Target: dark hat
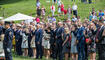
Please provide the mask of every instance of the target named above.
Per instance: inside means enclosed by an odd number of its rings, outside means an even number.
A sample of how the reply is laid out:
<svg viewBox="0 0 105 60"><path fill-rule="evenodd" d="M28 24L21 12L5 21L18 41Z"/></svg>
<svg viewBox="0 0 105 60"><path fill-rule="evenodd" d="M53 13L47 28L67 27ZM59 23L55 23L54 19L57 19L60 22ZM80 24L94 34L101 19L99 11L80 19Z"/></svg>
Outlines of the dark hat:
<svg viewBox="0 0 105 60"><path fill-rule="evenodd" d="M10 22L6 21L5 20L5 25L8 24L10 24Z"/></svg>

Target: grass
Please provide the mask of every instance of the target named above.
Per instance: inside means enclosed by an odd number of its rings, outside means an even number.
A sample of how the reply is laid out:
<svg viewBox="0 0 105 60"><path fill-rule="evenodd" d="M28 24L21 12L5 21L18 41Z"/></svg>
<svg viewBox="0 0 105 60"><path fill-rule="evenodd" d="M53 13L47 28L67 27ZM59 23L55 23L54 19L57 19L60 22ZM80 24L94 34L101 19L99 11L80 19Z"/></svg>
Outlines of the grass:
<svg viewBox="0 0 105 60"><path fill-rule="evenodd" d="M4 12L2 8L1 10L0 8L0 16L3 16L3 12L4 13L4 17L6 18L10 16L19 12L22 13L33 16L34 18L36 16L35 12L36 14L36 3L35 5L36 1L37 0L0 0L0 4L4 9L5 7ZM91 4L87 4L81 3L81 2L77 0L75 3L78 5L78 15L83 19L89 16L89 13L93 7L96 9L97 12L99 9L104 9L105 7L105 0L95 0L97 1L93 0L91 0L95 3ZM51 15L50 8L50 7L52 3L47 3L46 1L48 0L39 0L41 1L41 5L45 6L46 10L46 15L48 15L46 16ZM64 4L66 9L67 9L68 5L71 5L72 6L74 2L72 2L69 0L62 0ZM62 20L65 18L63 17L56 17L58 21L60 18ZM57 14L57 4L56 6L56 10L55 14Z"/></svg>
<svg viewBox="0 0 105 60"><path fill-rule="evenodd" d="M13 53L13 60L37 60L34 58L27 57L19 56L18 56ZM98 53L96 56L96 60L98 60ZM44 56L42 60L46 60L46 58ZM53 60L51 58L47 60ZM68 59L70 60L70 58ZM89 58L89 60L90 60L90 59Z"/></svg>
<svg viewBox="0 0 105 60"><path fill-rule="evenodd" d="M25 14L30 15L34 17L36 16L36 3L35 5L36 1L37 0L0 0L0 6L4 8L0 8L0 16L3 16L3 12L4 14L4 18L6 18L19 12ZM79 2L81 1L76 0L76 2L75 2L78 6L78 15L83 19L89 16L89 13L93 7L97 10L95 11L101 10L99 9L104 9L105 7L105 0L95 0L97 1L93 0L91 0L95 3L90 4L86 4ZM44 5L46 9L46 16L51 15L50 9L51 3L47 3L46 1L48 0L39 0L41 1L41 5ZM14 53L13 56L13 60L36 60L28 57L16 56ZM62 0L64 4L66 9L67 9L68 5L71 5L72 6L74 2L72 2L69 0ZM63 20L64 17L56 17L58 21L59 19ZM56 6L56 10L55 14L57 14L57 4ZM42 60L47 60L45 58ZM5 8L4 10L2 9Z"/></svg>

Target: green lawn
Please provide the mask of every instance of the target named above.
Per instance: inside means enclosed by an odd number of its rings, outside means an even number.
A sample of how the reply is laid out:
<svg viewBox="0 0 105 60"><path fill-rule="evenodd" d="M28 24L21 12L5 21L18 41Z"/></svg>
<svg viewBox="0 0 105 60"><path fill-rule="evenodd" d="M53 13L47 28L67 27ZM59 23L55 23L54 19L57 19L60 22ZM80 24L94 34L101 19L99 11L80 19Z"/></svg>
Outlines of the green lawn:
<svg viewBox="0 0 105 60"><path fill-rule="evenodd" d="M35 5L36 1L37 0L0 0L0 7L1 5L4 9L5 7L4 12L4 17L6 18L10 16L19 12L22 13L29 15L32 15L33 17L37 15L35 14L36 10L36 3ZM96 0L96 3L95 0L92 1L95 3L90 4L86 4L79 2L81 1L76 0L76 4L78 5L78 11L79 17L80 15L82 19L89 16L89 13L91 10L93 6L97 11L100 9L105 9L105 0ZM47 3L46 1L48 0L39 0L41 1L41 5L44 5L45 6L47 10L46 11L46 15L51 15L50 9L51 3ZM22 57L16 56L14 53L13 58L13 60L34 60L36 59L32 59L27 57ZM70 5L72 6L73 4L74 3L69 0L62 0L64 2L65 8L67 8L69 4ZM0 8L0 16L3 16L3 9ZM60 19L63 19L63 17L55 17L59 20ZM57 13L57 5L56 7L56 15ZM45 58L42 60L47 60Z"/></svg>
<svg viewBox="0 0 105 60"><path fill-rule="evenodd" d="M4 14L5 18L14 14L19 13L17 12L23 13L28 15L32 15L33 17L37 15L35 14L36 8L36 3L35 5L36 1L37 0L0 0L0 4L4 9L5 7L4 12ZM92 7L94 7L96 10L103 9L105 8L105 0L96 0L96 3L95 0L92 1L95 3L91 4L86 4L79 2L81 1L76 0L76 4L78 5L78 11L79 17L80 15L82 19L89 16L89 10L90 12ZM48 0L39 0L41 1L41 5L44 5L45 6L47 10L46 9L46 13L47 17L49 15L51 15L50 8L52 0L51 1L50 3L45 2ZM70 5L72 6L74 2L71 2L71 0L62 0L65 6L65 8L67 8L69 4ZM3 16L3 9L0 9L0 16ZM64 17L56 17L58 20L59 18L63 20ZM56 15L57 13L57 5L56 7Z"/></svg>

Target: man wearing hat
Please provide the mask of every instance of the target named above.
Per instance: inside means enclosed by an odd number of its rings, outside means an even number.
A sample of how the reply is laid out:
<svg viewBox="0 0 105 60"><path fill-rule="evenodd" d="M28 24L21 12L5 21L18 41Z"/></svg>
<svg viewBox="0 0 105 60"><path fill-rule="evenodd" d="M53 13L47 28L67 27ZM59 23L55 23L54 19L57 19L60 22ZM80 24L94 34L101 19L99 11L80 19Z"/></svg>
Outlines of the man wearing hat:
<svg viewBox="0 0 105 60"><path fill-rule="evenodd" d="M22 50L21 46L22 42L22 37L20 33L22 32L21 28L21 24L17 24L17 29L15 29L14 34L15 34L16 46L16 54L18 55L22 55Z"/></svg>
<svg viewBox="0 0 105 60"><path fill-rule="evenodd" d="M10 22L5 22L5 26L6 30L5 29L5 34L3 42L3 46L5 54L5 59L8 60L12 60L12 55L11 51L12 47L13 33L13 31L10 27Z"/></svg>

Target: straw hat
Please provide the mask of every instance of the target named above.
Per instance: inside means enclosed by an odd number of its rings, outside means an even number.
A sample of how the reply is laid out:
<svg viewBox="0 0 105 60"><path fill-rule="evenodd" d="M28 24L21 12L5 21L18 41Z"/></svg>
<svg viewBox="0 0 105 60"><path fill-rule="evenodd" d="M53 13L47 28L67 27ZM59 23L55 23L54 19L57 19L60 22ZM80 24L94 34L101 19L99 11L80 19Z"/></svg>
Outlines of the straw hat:
<svg viewBox="0 0 105 60"><path fill-rule="evenodd" d="M21 24L16 24L16 26L21 27Z"/></svg>

